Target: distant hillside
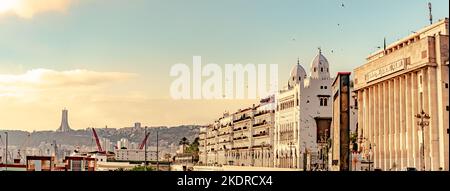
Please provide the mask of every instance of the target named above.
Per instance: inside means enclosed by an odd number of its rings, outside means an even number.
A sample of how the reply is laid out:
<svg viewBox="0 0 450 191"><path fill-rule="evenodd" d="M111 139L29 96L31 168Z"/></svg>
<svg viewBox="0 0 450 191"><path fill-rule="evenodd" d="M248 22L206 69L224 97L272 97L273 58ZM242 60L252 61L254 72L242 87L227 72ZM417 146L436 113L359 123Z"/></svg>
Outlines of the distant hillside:
<svg viewBox="0 0 450 191"><path fill-rule="evenodd" d="M71 132L63 133L51 131L37 131L30 133L23 131L7 131L9 135L9 145L23 146L27 139L26 139L29 133L30 137L26 146L32 147L33 146L37 146L42 142L46 142L50 143L55 139L58 144L71 145L81 145L94 146L95 142L92 137L92 129L87 129L85 130L78 130ZM184 126L168 127L150 127L146 129L150 134L148 141L149 146L156 146L156 132L159 131L160 148L167 147L173 144L177 145L182 137L186 137L191 141L198 137L199 131L199 126L191 125L182 125ZM100 128L96 129L98 136L109 139L114 143L122 138L126 138L133 142L140 143L144 137L144 128L127 127L125 128ZM0 145L3 146L5 140L4 135L5 130L0 130L0 133L2 142Z"/></svg>

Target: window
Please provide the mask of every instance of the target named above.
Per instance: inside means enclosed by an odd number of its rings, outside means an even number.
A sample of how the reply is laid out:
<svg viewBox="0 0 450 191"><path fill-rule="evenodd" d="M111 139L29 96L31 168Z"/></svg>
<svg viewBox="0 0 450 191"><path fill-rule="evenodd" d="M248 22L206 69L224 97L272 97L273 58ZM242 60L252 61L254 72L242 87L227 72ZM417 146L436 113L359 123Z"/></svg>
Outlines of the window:
<svg viewBox="0 0 450 191"><path fill-rule="evenodd" d="M327 86L324 86L324 89L327 89Z"/></svg>
<svg viewBox="0 0 450 191"><path fill-rule="evenodd" d="M327 68L327 72L329 72L329 68Z"/></svg>
<svg viewBox="0 0 450 191"><path fill-rule="evenodd" d="M323 67L321 67L321 72L323 72Z"/></svg>
<svg viewBox="0 0 450 191"><path fill-rule="evenodd" d="M323 98L320 98L320 106L323 106Z"/></svg>
<svg viewBox="0 0 450 191"><path fill-rule="evenodd" d="M448 88L448 85L450 84L446 83L445 84L445 88Z"/></svg>
<svg viewBox="0 0 450 191"><path fill-rule="evenodd" d="M324 106L327 106L327 98L322 99L324 100Z"/></svg>
<svg viewBox="0 0 450 191"><path fill-rule="evenodd" d="M422 75L420 75L420 84L422 84Z"/></svg>
<svg viewBox="0 0 450 191"><path fill-rule="evenodd" d="M301 81L301 77L299 77L299 81Z"/></svg>
<svg viewBox="0 0 450 191"><path fill-rule="evenodd" d="M314 72L316 72L316 67L314 67Z"/></svg>
<svg viewBox="0 0 450 191"><path fill-rule="evenodd" d="M320 89L323 89L323 86L320 86Z"/></svg>

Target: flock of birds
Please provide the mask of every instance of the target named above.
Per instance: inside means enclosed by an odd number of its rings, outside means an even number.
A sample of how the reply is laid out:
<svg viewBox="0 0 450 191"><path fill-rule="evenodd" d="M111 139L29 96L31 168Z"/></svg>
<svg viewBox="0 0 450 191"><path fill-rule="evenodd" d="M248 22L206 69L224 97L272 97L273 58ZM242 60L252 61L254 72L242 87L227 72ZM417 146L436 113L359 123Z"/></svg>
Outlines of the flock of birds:
<svg viewBox="0 0 450 191"><path fill-rule="evenodd" d="M345 8L345 5L343 1L340 6L341 8ZM291 41L296 41L297 39L293 36L291 39ZM337 23L337 25L338 27L343 26L339 23ZM336 52L332 49L329 51L332 53Z"/></svg>

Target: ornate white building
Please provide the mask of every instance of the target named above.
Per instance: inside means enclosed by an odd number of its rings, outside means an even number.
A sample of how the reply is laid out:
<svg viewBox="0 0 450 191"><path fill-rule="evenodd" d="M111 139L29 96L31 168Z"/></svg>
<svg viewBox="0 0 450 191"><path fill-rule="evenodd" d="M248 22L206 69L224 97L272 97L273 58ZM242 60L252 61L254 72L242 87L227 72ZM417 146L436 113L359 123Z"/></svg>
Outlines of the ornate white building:
<svg viewBox="0 0 450 191"><path fill-rule="evenodd" d="M320 163L317 155L319 146L319 142L325 142L329 136L332 113L331 85L334 79L330 77L329 64L327 60L319 49L317 56L311 61L309 77L299 61L291 70L287 88L279 92L276 99L277 109L275 115L274 150L274 166L282 168L295 168L304 169L306 164L316 164ZM318 123L321 129L326 137L318 136ZM312 165L307 165L308 169Z"/></svg>

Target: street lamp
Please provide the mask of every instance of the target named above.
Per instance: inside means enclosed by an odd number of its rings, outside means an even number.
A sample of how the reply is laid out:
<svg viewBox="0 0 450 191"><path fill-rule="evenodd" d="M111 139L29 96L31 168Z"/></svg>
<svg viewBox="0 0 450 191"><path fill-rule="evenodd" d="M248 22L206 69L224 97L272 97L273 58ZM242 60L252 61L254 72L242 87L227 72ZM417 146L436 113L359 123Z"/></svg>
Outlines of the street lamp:
<svg viewBox="0 0 450 191"><path fill-rule="evenodd" d="M372 147L374 147L377 145L374 143L370 143L369 141L369 158L368 156L369 160L369 171L371 171L371 165L372 161L371 160L372 156L370 155L373 155Z"/></svg>
<svg viewBox="0 0 450 191"><path fill-rule="evenodd" d="M425 147L424 132L424 128L428 126L429 126L429 122L430 116L422 110L420 113L415 115L416 118L421 120L416 123L421 127L422 135L422 170L425 171Z"/></svg>
<svg viewBox="0 0 450 191"><path fill-rule="evenodd" d="M262 150L261 155L262 158L261 163L261 167L264 167L264 148L266 145L265 141L264 143L263 141L261 144L261 152Z"/></svg>
<svg viewBox="0 0 450 191"><path fill-rule="evenodd" d="M8 132L5 132L5 146L6 144L5 149L5 171L9 170L7 169L8 167Z"/></svg>

